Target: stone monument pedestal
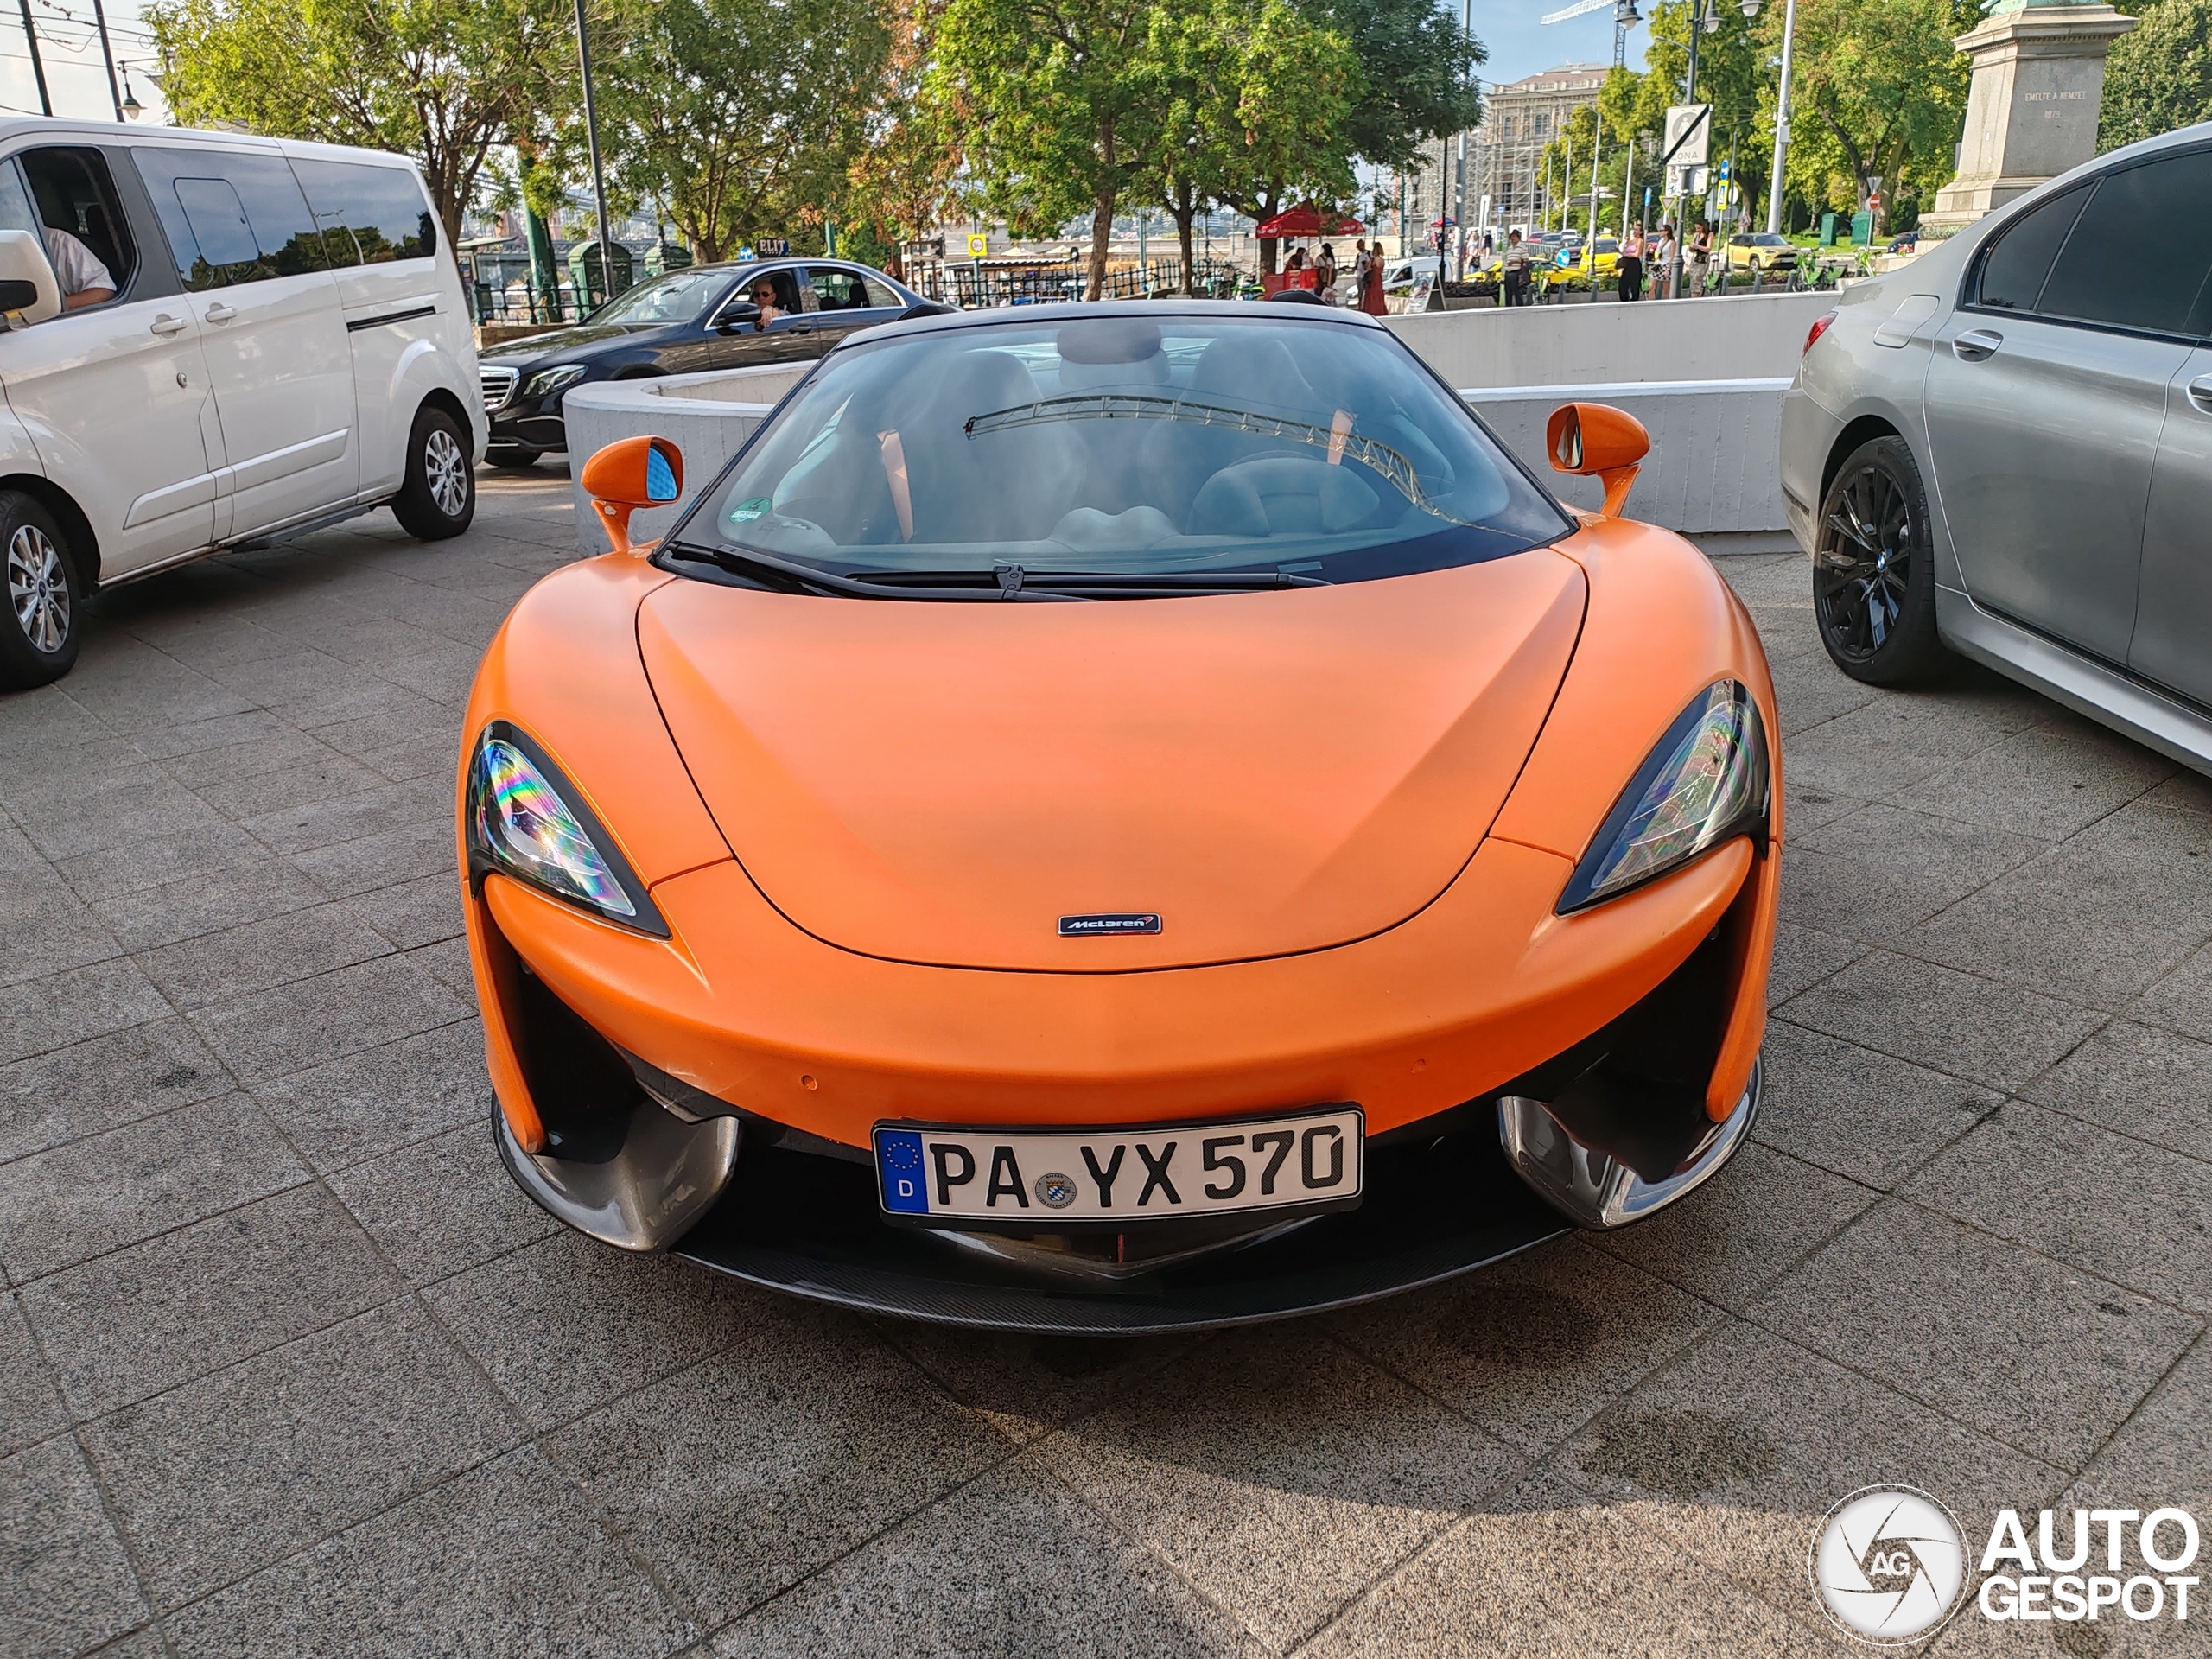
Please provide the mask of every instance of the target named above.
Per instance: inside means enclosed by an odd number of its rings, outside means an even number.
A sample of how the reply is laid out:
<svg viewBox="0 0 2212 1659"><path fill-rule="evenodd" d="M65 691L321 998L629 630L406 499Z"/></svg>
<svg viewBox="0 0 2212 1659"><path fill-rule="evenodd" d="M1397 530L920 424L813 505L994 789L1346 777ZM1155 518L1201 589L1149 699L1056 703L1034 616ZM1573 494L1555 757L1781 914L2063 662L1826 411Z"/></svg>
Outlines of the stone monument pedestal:
<svg viewBox="0 0 2212 1659"><path fill-rule="evenodd" d="M1957 177L1938 191L1934 212L1921 216L1922 226L1942 236L1972 222L2095 155L2106 55L2113 40L2137 27L2137 21L2101 3L2062 0L2062 3L2001 7L1954 43L1973 57L1972 80Z"/></svg>

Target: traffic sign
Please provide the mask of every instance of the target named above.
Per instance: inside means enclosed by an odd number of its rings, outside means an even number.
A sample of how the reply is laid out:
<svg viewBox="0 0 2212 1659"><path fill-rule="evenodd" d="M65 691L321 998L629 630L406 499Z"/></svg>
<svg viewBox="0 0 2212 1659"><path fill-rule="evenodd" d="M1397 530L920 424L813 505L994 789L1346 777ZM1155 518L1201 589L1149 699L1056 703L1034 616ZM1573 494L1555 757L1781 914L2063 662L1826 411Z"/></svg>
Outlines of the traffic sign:
<svg viewBox="0 0 2212 1659"><path fill-rule="evenodd" d="M1708 162L1711 131L1710 105L1670 105L1666 113L1663 157L1670 166L1700 167Z"/></svg>
<svg viewBox="0 0 2212 1659"><path fill-rule="evenodd" d="M980 258L988 254L988 236L983 234L970 234L968 238L968 251L971 257Z"/></svg>

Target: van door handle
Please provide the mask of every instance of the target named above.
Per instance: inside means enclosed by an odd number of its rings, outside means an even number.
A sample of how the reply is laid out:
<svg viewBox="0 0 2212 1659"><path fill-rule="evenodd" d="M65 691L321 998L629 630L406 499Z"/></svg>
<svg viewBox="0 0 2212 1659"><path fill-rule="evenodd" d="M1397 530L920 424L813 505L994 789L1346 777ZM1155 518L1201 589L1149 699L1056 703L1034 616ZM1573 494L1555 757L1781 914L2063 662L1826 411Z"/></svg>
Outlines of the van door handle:
<svg viewBox="0 0 2212 1659"><path fill-rule="evenodd" d="M2212 375L2199 376L2187 385L2186 392L2190 403L2202 412L2212 415Z"/></svg>
<svg viewBox="0 0 2212 1659"><path fill-rule="evenodd" d="M235 318L238 314L235 308L219 302L209 307L204 315L207 321L219 324L226 322Z"/></svg>
<svg viewBox="0 0 2212 1659"><path fill-rule="evenodd" d="M172 336L188 328L188 321L165 313L157 315L149 324L150 332L163 337Z"/></svg>
<svg viewBox="0 0 2212 1659"><path fill-rule="evenodd" d="M1961 333L1955 338L1952 346L1955 355L1962 361L1974 362L1984 360L1993 355L2002 345L2003 336L1993 331L1983 329L1972 329Z"/></svg>

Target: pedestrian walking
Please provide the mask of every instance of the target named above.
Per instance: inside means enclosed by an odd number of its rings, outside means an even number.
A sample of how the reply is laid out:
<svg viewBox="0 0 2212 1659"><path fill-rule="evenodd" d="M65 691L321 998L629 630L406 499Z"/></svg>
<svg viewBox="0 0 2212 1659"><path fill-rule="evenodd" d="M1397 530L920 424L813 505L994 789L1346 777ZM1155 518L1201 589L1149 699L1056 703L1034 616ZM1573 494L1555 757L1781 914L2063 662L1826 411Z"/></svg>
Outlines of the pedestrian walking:
<svg viewBox="0 0 2212 1659"><path fill-rule="evenodd" d="M1503 303L1510 308L1529 304L1529 256L1518 231L1510 232L1504 253L1502 273Z"/></svg>
<svg viewBox="0 0 2212 1659"><path fill-rule="evenodd" d="M1710 221L1698 221L1688 251L1692 294L1700 295L1704 292L1707 279L1709 264L1713 245L1713 228Z"/></svg>
<svg viewBox="0 0 2212 1659"><path fill-rule="evenodd" d="M1643 283L1643 258L1645 248L1641 226L1631 222L1620 245L1617 266L1618 298L1624 302L1641 300Z"/></svg>

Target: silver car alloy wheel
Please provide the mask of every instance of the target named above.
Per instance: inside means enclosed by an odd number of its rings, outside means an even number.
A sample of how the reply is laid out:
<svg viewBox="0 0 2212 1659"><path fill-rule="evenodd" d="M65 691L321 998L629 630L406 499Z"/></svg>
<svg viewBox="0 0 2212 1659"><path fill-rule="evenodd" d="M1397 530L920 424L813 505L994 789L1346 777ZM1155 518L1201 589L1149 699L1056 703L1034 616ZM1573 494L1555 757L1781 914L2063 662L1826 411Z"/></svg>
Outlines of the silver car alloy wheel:
<svg viewBox="0 0 2212 1659"><path fill-rule="evenodd" d="M60 649L69 632L71 594L59 553L47 535L35 525L24 524L15 531L7 547L7 575L10 601L22 632L36 651L50 655Z"/></svg>
<svg viewBox="0 0 2212 1659"><path fill-rule="evenodd" d="M441 512L448 518L458 518L467 501L467 464L460 446L449 432L440 427L433 427L426 440L424 454L425 476L429 493Z"/></svg>

